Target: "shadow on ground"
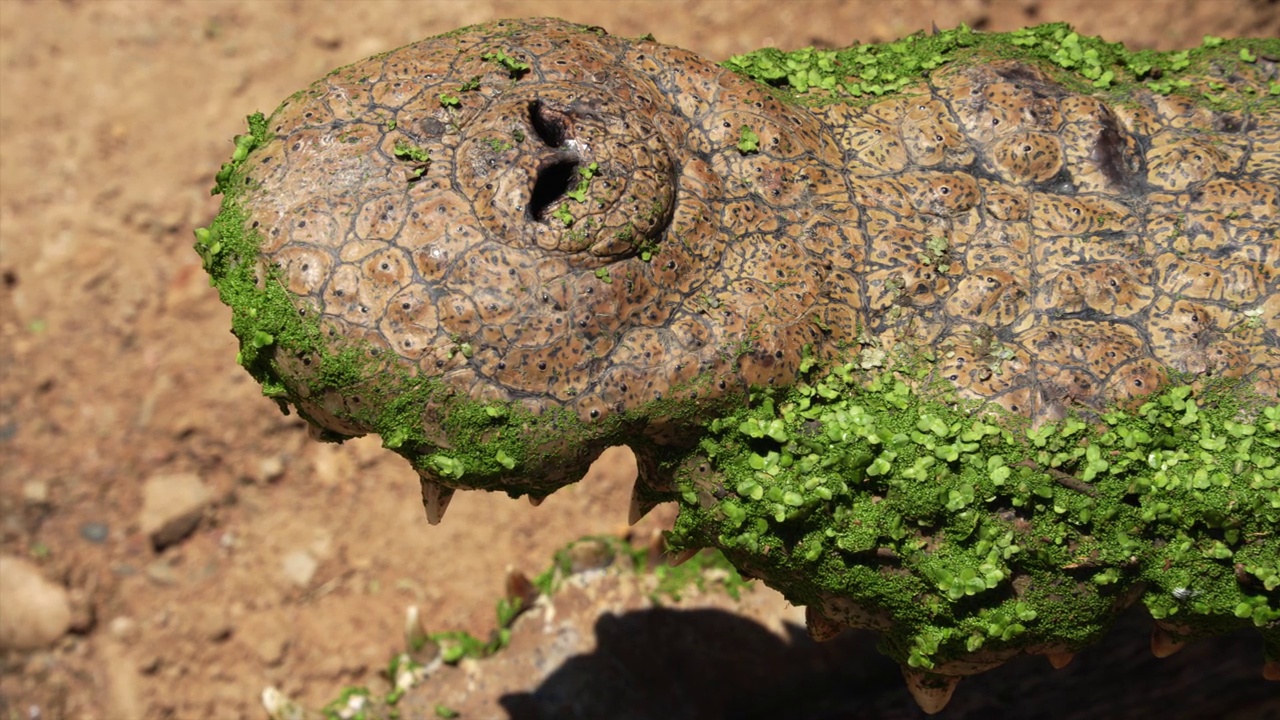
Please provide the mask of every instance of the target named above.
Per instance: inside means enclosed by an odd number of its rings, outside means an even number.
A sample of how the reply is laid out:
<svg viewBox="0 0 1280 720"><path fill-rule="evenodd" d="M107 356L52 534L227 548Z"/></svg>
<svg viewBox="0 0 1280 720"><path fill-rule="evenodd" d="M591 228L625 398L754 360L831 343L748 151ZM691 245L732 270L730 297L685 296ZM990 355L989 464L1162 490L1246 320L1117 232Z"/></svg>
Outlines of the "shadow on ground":
<svg viewBox="0 0 1280 720"><path fill-rule="evenodd" d="M566 718L604 718L634 720L717 718L741 720L789 718L832 720L839 718L918 718L923 716L908 696L895 664L875 650L876 633L853 630L824 645L811 642L800 627L788 626L790 637L781 638L755 622L718 610L675 610L660 608L600 617L595 626L597 650L570 658L532 692L503 695L500 702L512 720L546 720ZM1239 633L1193 643L1173 657L1158 661L1148 650L1150 621L1141 610L1125 615L1103 645L1083 652L1065 669L1054 671L1044 659L1021 657L999 669L963 681L941 718L1036 718L1040 720L1088 720L1124 718L1273 720L1280 717L1280 691L1260 677L1261 649L1257 634Z"/></svg>

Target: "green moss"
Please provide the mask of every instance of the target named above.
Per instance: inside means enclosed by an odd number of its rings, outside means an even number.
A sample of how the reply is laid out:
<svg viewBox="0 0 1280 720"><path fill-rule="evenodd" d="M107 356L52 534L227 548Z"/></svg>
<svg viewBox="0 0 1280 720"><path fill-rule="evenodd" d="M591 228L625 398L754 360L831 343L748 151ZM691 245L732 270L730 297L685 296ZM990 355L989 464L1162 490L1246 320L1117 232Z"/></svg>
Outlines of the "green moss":
<svg viewBox="0 0 1280 720"><path fill-rule="evenodd" d="M649 599L656 605L660 605L665 597L678 602L690 587L702 592L713 586L735 600L739 599L747 583L736 569L720 551L702 551L678 566L660 564L651 569L658 583Z"/></svg>
<svg viewBox="0 0 1280 720"><path fill-rule="evenodd" d="M678 470L681 513L672 540L688 546L719 546L738 568L764 577L801 605L831 594L883 612L894 620L883 647L901 661L922 669L973 650L1051 644L1080 648L1104 632L1122 599L1136 592L1151 613L1196 635L1249 624L1261 629L1269 657L1280 658L1280 467L1280 409L1235 387L1173 388L1135 409L1029 430L1025 418L982 414L939 391L921 396L899 378L928 372L929 358L893 361L874 346L863 349L857 365L841 365L794 387L757 392L743 408L740 395L705 401L709 374L627 414L588 424L566 409L535 415L515 403L476 403L358 343L328 338L313 308L299 307L274 268L258 269L260 238L240 204L248 187L243 165L254 149L271 139L267 119L258 114L216 177L223 208L211 226L196 231L196 249L233 318L233 331L241 341L239 360L280 405L300 408L326 393L369 401L337 411L341 420L373 433L425 473L459 486L544 496L611 444L631 444L665 470ZM936 68L983 51L1038 61L1074 90L1126 92L1139 83L1155 92L1202 93L1185 78L1212 65L1222 73L1261 54L1280 55L1280 40L1206 40L1205 48L1179 53L1127 52L1123 47L1076 35L1061 24L1001 35L958 30L838 51L759 51L725 63L801 102L856 101L901 89ZM701 440L695 449L653 447L642 439L642 428L659 418ZM465 654L491 652L496 641L440 635L438 641ZM1223 85L1202 101L1219 108L1275 98L1240 98ZM284 373L283 360L310 360L305 387ZM406 162L429 163L424 150L398 144L395 155ZM636 491L645 502L671 500L669 490L641 485ZM759 139L744 126L739 149L750 153ZM941 263L948 251L944 243L928 247L929 260ZM520 71L504 53L489 53L516 78ZM454 351L468 358L470 344L457 337ZM734 355L750 352L752 338L744 338ZM584 196L590 176L584 173L577 194Z"/></svg>
<svg viewBox="0 0 1280 720"><path fill-rule="evenodd" d="M678 475L682 510L672 537L676 546L721 548L735 565L765 578L796 604L818 603L823 596L839 596L890 615L893 627L884 637L885 651L900 661L923 669L974 650L1045 645L1081 647L1103 634L1128 593L1137 592L1154 617L1185 626L1193 636L1251 624L1272 633L1280 619L1280 531L1280 405L1225 382L1194 393L1190 387L1172 387L1130 411L1115 410L1091 420L1075 417L1036 429L1002 412L984 413L941 392L915 393L892 371L865 377L851 363L791 389L757 392L750 407L717 421Z"/></svg>
<svg viewBox="0 0 1280 720"><path fill-rule="evenodd" d="M1183 51L1130 51L1120 43L1108 43L1097 37L1081 36L1064 23L1051 23L1007 33L978 33L965 26L929 35L919 33L895 42L830 50L807 48L788 52L770 47L734 57L723 63L726 68L780 89L791 98L806 103L825 103L844 100L870 101L905 88L946 64L963 61L979 52L1038 63L1072 91L1091 93L1114 91L1121 98L1136 85L1160 94L1188 94L1216 109L1233 109L1254 99L1231 94L1205 94L1187 78L1207 71L1214 62L1223 76L1231 76L1231 64L1248 63L1258 55L1273 56L1280 54L1280 39L1226 39L1206 37L1202 47Z"/></svg>
<svg viewBox="0 0 1280 720"><path fill-rule="evenodd" d="M529 71L530 67L528 63L518 60L507 55L505 51L500 49L482 55L482 59L486 61L494 62L507 71L511 78L516 79Z"/></svg>

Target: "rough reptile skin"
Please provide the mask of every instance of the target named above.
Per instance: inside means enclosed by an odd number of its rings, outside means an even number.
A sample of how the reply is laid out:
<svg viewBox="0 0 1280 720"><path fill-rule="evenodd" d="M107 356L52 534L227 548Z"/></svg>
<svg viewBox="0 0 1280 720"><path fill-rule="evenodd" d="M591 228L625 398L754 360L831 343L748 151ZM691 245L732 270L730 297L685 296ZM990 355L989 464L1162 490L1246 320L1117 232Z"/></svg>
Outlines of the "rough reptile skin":
<svg viewBox="0 0 1280 720"><path fill-rule="evenodd" d="M969 394L1036 418L1058 419L1070 404L1092 407L1157 389L1171 372L1252 378L1259 392L1275 396L1280 382L1280 102L1243 117L1150 93L1139 107L1115 107L1064 89L1030 66L1006 60L948 69L880 104L805 108L783 103L760 85L678 48L604 35L557 23L528 22L416 44L344 69L284 105L271 119L274 140L256 152L244 204L265 237L263 259L282 265L290 292L345 338L358 336L479 399L516 399L536 410L565 405L587 421L638 407L707 372L725 380L706 391L793 382L806 343L823 352L872 337L887 349L901 342L952 350L938 371ZM516 80L483 54L504 47L531 67ZM426 172L397 156L397 142L427 152ZM759 135L759 151L743 154L737 146L744 125ZM580 201L568 196L590 162L598 166ZM1007 349L998 374L989 369L997 348ZM1234 79L1267 90L1261 77Z"/></svg>
<svg viewBox="0 0 1280 720"><path fill-rule="evenodd" d="M1236 381L1236 392L1274 404L1280 384L1280 123L1276 57L1213 61L1180 87L1247 99L1231 107L1137 88L1125 96L1081 93L1040 65L991 55L945 65L875 102L815 94L806 103L684 50L551 20L497 22L434 38L343 68L292 97L259 126L224 178L236 229L255 236L258 288L279 284L321 341L289 344L277 328L244 333L247 365L331 439L377 432L419 470L430 520L438 521L454 488L483 487L539 498L572 481L607 444L630 443L639 457L638 511L676 495L676 470L712 418L746 402L753 388L791 388L813 366L928 367L897 376L922 395L946 388L954 406L984 404L1034 428L1075 418L1091 421L1176 386ZM524 455L500 449L488 474L447 455L461 444L449 422L478 406L514 423L469 437L483 444L525 433L537 446ZM1027 648L1010 646L904 672L924 707L940 710L959 676L984 670ZM818 637L848 624L891 631L902 621L835 594L810 595L810 627ZM351 381L330 359L353 348L378 370ZM724 484L686 491L685 500L709 508L733 490ZM738 548L735 562L772 582L784 580ZM1064 641L1028 651L1068 657L1078 646ZM399 390L415 382L432 384L420 405ZM409 430L379 421L399 402ZM1142 595L1137 585L1114 598L1115 613ZM207 261L218 253L208 232L201 238ZM1167 646L1182 626L1158 628ZM1058 477L1081 496L1089 489Z"/></svg>

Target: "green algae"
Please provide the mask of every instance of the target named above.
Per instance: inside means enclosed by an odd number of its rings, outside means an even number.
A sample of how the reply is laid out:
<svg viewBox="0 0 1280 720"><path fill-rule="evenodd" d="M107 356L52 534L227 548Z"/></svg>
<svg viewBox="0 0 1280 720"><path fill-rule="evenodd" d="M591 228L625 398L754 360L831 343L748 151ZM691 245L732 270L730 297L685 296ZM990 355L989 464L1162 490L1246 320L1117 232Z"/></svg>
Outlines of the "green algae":
<svg viewBox="0 0 1280 720"><path fill-rule="evenodd" d="M978 32L964 26L928 35L921 32L894 42L831 50L810 48L791 51L767 48L732 57L723 63L723 67L783 91L789 97L803 103L820 104L839 101L870 102L905 89L946 64L965 61L979 52L1039 64L1068 89L1086 94L1113 90L1119 98L1136 86L1161 95L1177 94L1191 97L1216 109L1232 109L1257 99L1230 93L1203 92L1188 78L1216 67L1216 75L1230 76L1241 63L1253 63L1259 55L1272 58L1280 54L1280 39L1223 39L1206 36L1201 47L1182 51L1129 50L1121 43L1109 43L1097 37L1081 36L1066 23L1050 23L1006 33Z"/></svg>
<svg viewBox="0 0 1280 720"><path fill-rule="evenodd" d="M916 393L894 372L865 375L852 363L786 390L758 391L749 408L712 422L698 449L678 475L682 509L671 539L676 547L718 546L738 567L767 580L795 603L820 605L823 597L841 597L889 615L892 627L884 634L884 651L906 665L926 669L982 648L1081 647L1100 637L1129 598L1139 597L1153 617L1175 624L1191 637L1254 625L1270 638L1280 630L1280 575L1280 408L1273 399L1250 397L1246 387L1223 382L1195 392L1188 386L1168 388L1136 408L1030 428L1024 419L968 406L941 392Z"/></svg>
<svg viewBox="0 0 1280 720"><path fill-rule="evenodd" d="M339 419L377 434L418 470L459 486L544 495L540 474L588 463L607 444L631 444L679 473L680 516L672 538L677 544L720 547L736 566L767 579L796 603L809 604L833 594L892 616L883 649L906 665L924 669L980 649L1079 647L1099 639L1129 594L1136 594L1152 615L1192 637L1250 625L1261 629L1268 658L1280 658L1280 437L1275 399L1247 398L1240 388L1170 388L1138 408L1029 430L1019 418L979 414L944 396L922 397L888 371L869 379L861 371L883 367L884 359L831 367L830 374L786 388L755 392L746 408L733 396L714 406L674 396L592 425L565 410L536 415L513 403L479 403L375 355L367 345L331 341L313 309L297 307L274 269L256 265L261 240L240 205L247 181L242 166L255 148L271 139L266 118L257 114L216 178L223 208L210 227L196 230L196 249L233 318L233 331L241 341L239 360L262 385L264 394L308 417L308 400L328 394L376 400L342 412ZM1142 86L1158 94L1186 94L1214 108L1238 107L1242 99L1228 92L1206 95L1184 78L1213 64L1250 63L1259 55L1280 56L1280 40L1207 40L1203 48L1175 53L1135 52L1051 25L997 36L961 29L840 51L757 51L725 64L802 102L867 101L904 88L930 71L981 50L1040 62L1069 87L1086 92ZM674 418L703 440L692 451L648 446L639 433L654 418ZM307 357L315 364L304 388L289 380L281 362L288 357ZM438 636L468 653L489 651L492 642ZM637 491L644 502L671 500L668 490L643 486ZM750 130L744 126L739 150L752 152ZM428 163L405 148L403 160ZM690 388L714 381L703 375Z"/></svg>

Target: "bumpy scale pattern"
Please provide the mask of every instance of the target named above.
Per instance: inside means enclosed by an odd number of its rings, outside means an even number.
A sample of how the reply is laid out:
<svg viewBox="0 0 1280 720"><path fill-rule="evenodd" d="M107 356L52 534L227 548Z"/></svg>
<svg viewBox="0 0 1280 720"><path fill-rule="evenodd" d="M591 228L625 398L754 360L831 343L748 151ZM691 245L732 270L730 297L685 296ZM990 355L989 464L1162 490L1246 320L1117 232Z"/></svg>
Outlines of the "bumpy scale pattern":
<svg viewBox="0 0 1280 720"><path fill-rule="evenodd" d="M1070 92L1030 65L1001 60L953 65L879 103L805 108L687 51L552 21L501 22L418 43L342 69L288 100L268 119L273 138L248 158L243 205L262 239L261 266L276 265L302 313L317 313L336 346L360 339L418 374L440 378L474 400L514 400L536 413L560 406L591 422L666 397L718 396L754 385L787 385L795 380L805 345L823 359L855 347L873 355L900 346L933 351L939 376L971 398L991 400L1038 423L1156 390L1177 374L1246 378L1265 396L1280 391L1280 102L1238 112L1215 112L1186 100L1142 92L1126 107ZM309 416L343 435L368 432L346 420L357 397L306 397L308 358L283 358ZM1219 79L1264 94L1273 63L1258 62L1253 76ZM663 423L653 417L647 432L660 437Z"/></svg>
<svg viewBox="0 0 1280 720"><path fill-rule="evenodd" d="M415 462L431 522L438 521L455 487L486 487L539 498L576 479L605 443L632 443L641 465L632 514L677 494L673 466L719 421L712 417L756 387L792 387L815 362L894 370L923 397L936 388L1000 406L1039 429L1077 413L1087 419L1169 387L1226 377L1268 400L1280 394L1280 108L1275 59L1212 65L1190 87L1252 99L1233 110L1134 87L1122 103L1071 91L1039 67L990 55L959 60L877 102L804 103L685 51L551 20L497 22L434 38L343 68L286 101L238 152L226 175L224 215L257 241L256 292L284 286L289 320L318 324L325 348L276 341L282 324L240 332L247 348L268 349L272 391L338 437L376 432ZM987 670L1023 649L1065 661L1078 646L1061 638L1030 649L1012 644L948 659L930 672L904 669L911 690L927 711L941 710L960 676ZM847 625L890 630L899 620L836 589L810 598L809 629L817 638ZM482 453L505 469L472 472L444 454L461 449L447 422L478 407L498 418L514 407L525 411L515 421L481 430ZM470 405L453 405L364 379L335 383L331 358L355 348L387 377L420 379ZM398 402L418 433L411 450L367 420ZM502 432L531 435L544 446L520 459L496 448ZM1153 647L1165 653L1190 629L1158 624ZM1138 586L1115 597L1114 613L1138 599ZM208 256L219 252L215 236L201 230ZM750 571L766 552L735 559ZM240 271L244 256L210 272Z"/></svg>

